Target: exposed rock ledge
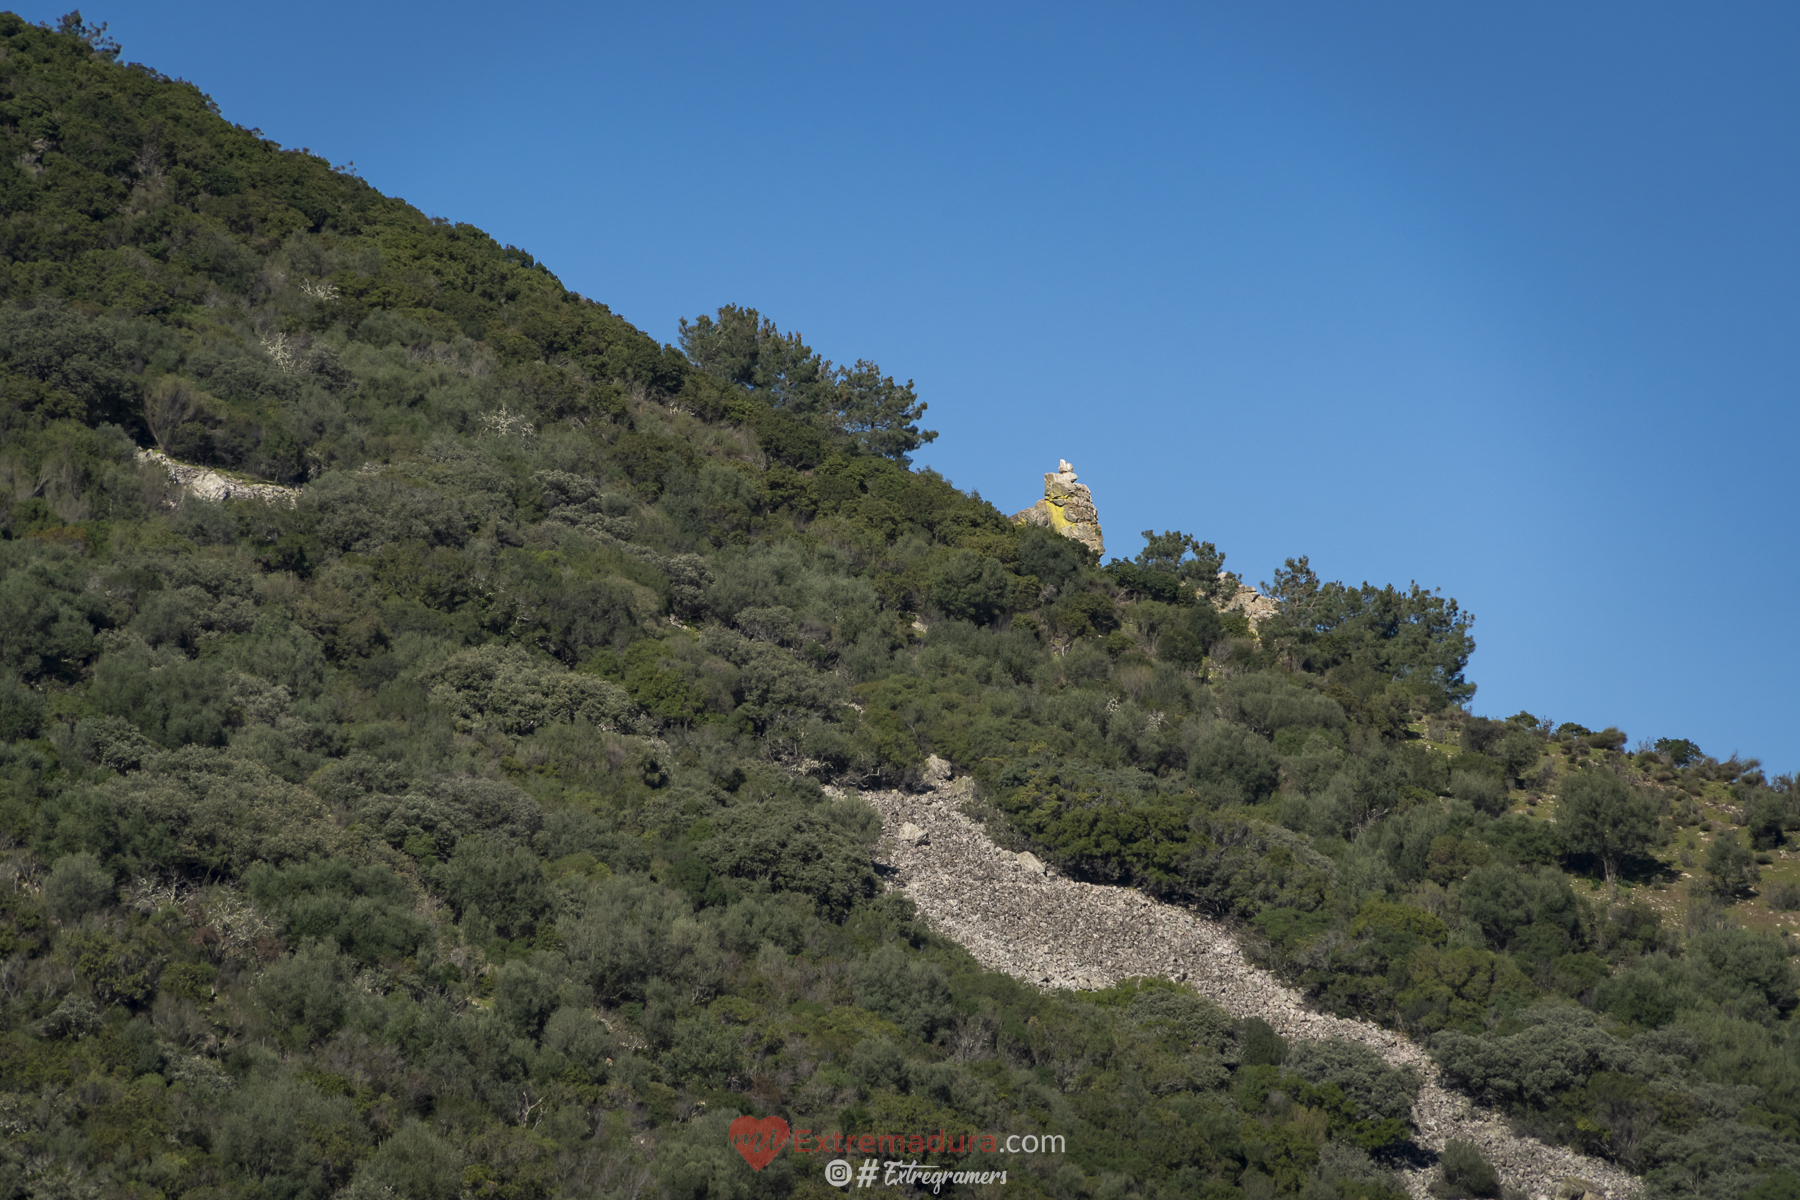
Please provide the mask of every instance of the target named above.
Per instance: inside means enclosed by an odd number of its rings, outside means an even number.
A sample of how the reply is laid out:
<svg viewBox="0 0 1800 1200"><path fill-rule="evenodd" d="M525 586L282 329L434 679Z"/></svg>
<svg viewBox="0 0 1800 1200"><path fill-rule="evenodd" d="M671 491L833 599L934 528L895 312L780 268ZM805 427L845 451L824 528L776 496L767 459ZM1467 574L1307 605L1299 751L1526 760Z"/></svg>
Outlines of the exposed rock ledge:
<svg viewBox="0 0 1800 1200"><path fill-rule="evenodd" d="M1011 518L1016 523L1047 527L1081 543L1097 555L1104 554L1103 534L1090 489L1081 483L1068 460L1059 460L1059 470L1044 475L1044 498Z"/></svg>
<svg viewBox="0 0 1800 1200"><path fill-rule="evenodd" d="M212 469L179 462L157 450L139 449L137 456L140 461L161 465L173 481L185 491L202 499L216 502L231 499L253 499L294 504L300 489L271 484L254 483L224 475Z"/></svg>
<svg viewBox="0 0 1800 1200"><path fill-rule="evenodd" d="M1279 603L1271 597L1263 595L1255 588L1247 584L1239 583L1235 594L1222 605L1225 610L1239 610L1245 613L1253 631L1258 630L1262 622L1278 614L1280 610Z"/></svg>
<svg viewBox="0 0 1800 1200"><path fill-rule="evenodd" d="M1390 1030L1309 1010L1300 994L1246 961L1226 927L1181 908L1156 902L1135 890L1080 883L1047 874L1034 857L1009 853L989 841L982 829L959 810L968 795L964 780L950 782L943 761L932 759L925 774L930 790L919 794L891 791L861 792L862 798L880 813L890 844L894 877L934 928L963 945L983 965L1045 988L1096 989L1132 976L1164 976L1186 982L1238 1017L1261 1017L1288 1039L1342 1038L1367 1044L1392 1064L1412 1066L1424 1081L1414 1115L1420 1145L1437 1152L1453 1137L1477 1144L1507 1183L1537 1200L1569 1196L1571 1180L1588 1181L1594 1195L1616 1200L1640 1194L1640 1181L1606 1162L1513 1134L1502 1115L1443 1087L1438 1069L1420 1046ZM1418 1168L1405 1174L1410 1193L1424 1200L1435 1170Z"/></svg>

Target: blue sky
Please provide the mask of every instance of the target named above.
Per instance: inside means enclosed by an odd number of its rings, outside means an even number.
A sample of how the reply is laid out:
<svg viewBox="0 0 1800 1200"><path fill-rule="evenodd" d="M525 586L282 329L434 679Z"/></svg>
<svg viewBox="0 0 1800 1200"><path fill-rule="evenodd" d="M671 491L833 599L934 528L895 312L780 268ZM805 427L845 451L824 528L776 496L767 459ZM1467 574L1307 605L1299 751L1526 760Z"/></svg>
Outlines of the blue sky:
<svg viewBox="0 0 1800 1200"><path fill-rule="evenodd" d="M1795 460L1800 362L1800 8L1776 4L689 5L538 5L526 12L460 3L276 6L128 0L85 10L123 43L124 57L197 82L236 121L290 146L307 146L432 214L478 224L665 341L680 319L732 302L755 306L838 362L867 357L916 382L940 437L918 460L1012 511L1036 499L1040 475L1066 456L1095 491L1111 554L1135 554L1142 528L1181 528L1215 542L1252 582L1301 553L1326 577L1438 586L1476 614L1478 713L1531 712L1759 757L1774 771L1800 768Z"/></svg>

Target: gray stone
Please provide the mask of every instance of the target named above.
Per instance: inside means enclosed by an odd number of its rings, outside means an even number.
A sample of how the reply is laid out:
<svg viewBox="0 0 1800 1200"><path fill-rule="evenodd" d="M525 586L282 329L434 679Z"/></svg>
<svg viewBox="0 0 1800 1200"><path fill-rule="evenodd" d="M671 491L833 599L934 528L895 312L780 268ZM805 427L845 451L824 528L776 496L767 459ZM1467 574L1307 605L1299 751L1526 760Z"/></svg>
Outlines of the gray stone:
<svg viewBox="0 0 1800 1200"><path fill-rule="evenodd" d="M270 484L255 483L224 475L211 469L179 462L156 450L139 449L136 456L139 461L161 467L166 472L173 483L186 492L202 499L216 502L232 499L249 499L293 505L299 496L299 489Z"/></svg>

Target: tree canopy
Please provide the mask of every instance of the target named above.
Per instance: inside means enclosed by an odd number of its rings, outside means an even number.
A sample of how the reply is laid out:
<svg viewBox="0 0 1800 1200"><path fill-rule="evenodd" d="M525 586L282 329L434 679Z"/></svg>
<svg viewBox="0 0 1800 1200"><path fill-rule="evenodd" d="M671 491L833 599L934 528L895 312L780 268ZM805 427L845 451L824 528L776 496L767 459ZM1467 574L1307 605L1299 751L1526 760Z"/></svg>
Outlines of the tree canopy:
<svg viewBox="0 0 1800 1200"><path fill-rule="evenodd" d="M690 323L684 318L680 324L680 345L694 364L717 380L750 389L774 409L797 416L825 430L842 435L861 450L906 464L912 452L939 435L917 426L928 405L918 400L912 380L899 385L872 361L860 359L851 367L836 367L808 347L797 332L782 334L771 320L752 309L729 304L718 309L716 319L703 314Z"/></svg>

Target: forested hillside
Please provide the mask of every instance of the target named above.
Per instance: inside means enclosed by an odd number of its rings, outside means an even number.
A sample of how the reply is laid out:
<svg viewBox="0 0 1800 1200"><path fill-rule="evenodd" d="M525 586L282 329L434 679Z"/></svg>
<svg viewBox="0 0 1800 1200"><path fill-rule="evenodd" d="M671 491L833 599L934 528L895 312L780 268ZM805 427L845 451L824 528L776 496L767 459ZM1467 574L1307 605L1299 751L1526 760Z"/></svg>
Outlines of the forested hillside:
<svg viewBox="0 0 1800 1200"><path fill-rule="evenodd" d="M1794 1036L1795 783L1679 740L1473 713L1471 616L1436 591L1323 582L1297 556L1267 586L1281 611L1255 630L1234 610L1216 547L1175 531L1110 564L907 463L930 433L915 390L865 359L841 368L750 308L717 308L663 347L517 249L382 195L352 174L227 122L199 89L135 64L76 14L56 30L0 14L0 1196L827 1196L822 1157L785 1153L754 1173L727 1140L733 1117L780 1114L798 1130L1061 1134L1062 1155L930 1154L1010 1172L964 1195L1379 1200L1399 1193L1414 1078L1345 1043L1286 1044L1171 982L1048 995L978 966L882 884L879 822L853 789L909 785L934 753L977 781L975 805L996 838L1080 879L1123 884L1239 921L1251 946L1323 1005L1424 1038L1452 1078L1535 1133L1642 1171L1654 1196L1779 1197L1800 1190L1800 1056ZM137 453L153 446L178 460L298 488L295 503L197 500ZM1498 1194L1478 1163L1454 1163L1444 1195Z"/></svg>

